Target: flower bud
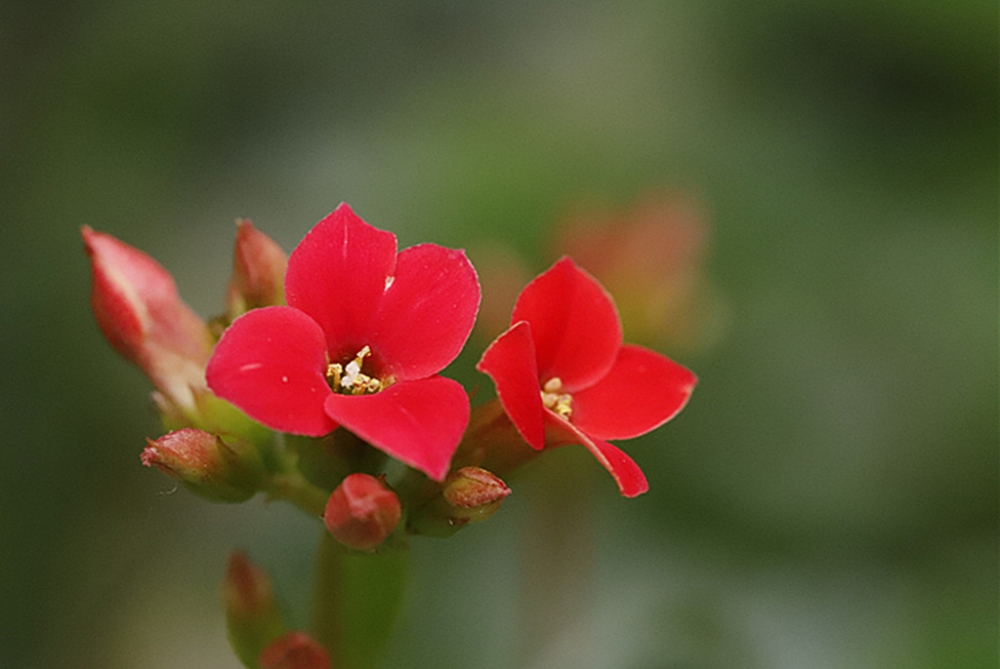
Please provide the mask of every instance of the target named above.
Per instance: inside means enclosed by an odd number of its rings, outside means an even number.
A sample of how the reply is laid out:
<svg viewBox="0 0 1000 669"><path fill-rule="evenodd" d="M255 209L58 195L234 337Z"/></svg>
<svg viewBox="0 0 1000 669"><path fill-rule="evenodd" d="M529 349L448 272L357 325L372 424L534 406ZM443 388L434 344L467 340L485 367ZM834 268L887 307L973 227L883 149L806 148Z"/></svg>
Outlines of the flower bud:
<svg viewBox="0 0 1000 669"><path fill-rule="evenodd" d="M227 317L231 321L249 309L284 304L284 279L287 266L287 257L283 250L269 237L256 229L249 220L242 219L237 221L237 229L233 261L233 276L228 289L228 306Z"/></svg>
<svg viewBox="0 0 1000 669"><path fill-rule="evenodd" d="M246 666L255 666L262 650L285 631L274 596L270 579L260 567L250 561L244 552L234 550L229 557L223 582L222 595L226 618L229 641L237 655Z"/></svg>
<svg viewBox="0 0 1000 669"><path fill-rule="evenodd" d="M331 664L329 654L325 648L316 641L304 633L297 631L292 631L274 640L260 655L259 664L260 669L330 669Z"/></svg>
<svg viewBox="0 0 1000 669"><path fill-rule="evenodd" d="M378 479L367 474L355 473L346 477L330 496L324 514L324 521L332 536L344 545L357 550L373 551L394 531L401 517L401 506L398 497Z"/></svg>
<svg viewBox="0 0 1000 669"><path fill-rule="evenodd" d="M215 435L193 428L184 428L165 435L155 440L148 440L148 445L141 454L142 463L147 466L153 466L169 476L181 481L194 493L215 501L228 502L242 502L253 496L258 490L264 474L264 467L255 448L242 440L234 439L227 442Z"/></svg>
<svg viewBox="0 0 1000 669"><path fill-rule="evenodd" d="M477 467L464 467L455 472L447 479L442 493L444 500L452 509L449 516L456 523L478 522L488 519L499 509L503 501L511 492L502 479L487 470Z"/></svg>
<svg viewBox="0 0 1000 669"><path fill-rule="evenodd" d="M205 387L204 369L211 352L211 337L207 325L181 301L173 278L164 268L147 255L113 237L84 226L81 231L92 268L91 306L100 329L109 342L122 356L142 369L166 399L184 411L193 408L192 388Z"/></svg>
<svg viewBox="0 0 1000 669"><path fill-rule="evenodd" d="M502 479L483 468L470 466L459 469L446 479L440 493L410 513L407 520L407 531L417 534L442 537L450 536L469 523L481 522L491 517L500 507L503 501L511 492Z"/></svg>

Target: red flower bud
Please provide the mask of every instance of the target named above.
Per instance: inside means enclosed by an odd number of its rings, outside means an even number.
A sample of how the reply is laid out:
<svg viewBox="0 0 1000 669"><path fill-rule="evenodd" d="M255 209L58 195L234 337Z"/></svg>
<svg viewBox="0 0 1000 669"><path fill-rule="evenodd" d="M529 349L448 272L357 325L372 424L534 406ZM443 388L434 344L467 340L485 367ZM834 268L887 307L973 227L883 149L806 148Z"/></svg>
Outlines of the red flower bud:
<svg viewBox="0 0 1000 669"><path fill-rule="evenodd" d="M502 479L487 470L477 467L464 467L452 474L447 480L442 495L451 508L450 519L455 523L479 522L488 519L499 509L503 501L511 492Z"/></svg>
<svg viewBox="0 0 1000 669"><path fill-rule="evenodd" d="M324 514L324 521L332 536L344 545L357 550L368 551L375 550L395 529L401 517L401 505L396 495L385 487L380 480L367 474L355 473L346 477L330 496Z"/></svg>
<svg viewBox="0 0 1000 669"><path fill-rule="evenodd" d="M257 230L249 220L242 219L237 221L237 229L233 261L233 274L228 293L228 316L231 320L251 309L268 306L284 304L284 279L287 266L287 255L271 238Z"/></svg>
<svg viewBox="0 0 1000 669"><path fill-rule="evenodd" d="M205 323L180 300L174 280L166 270L149 256L111 236L84 226L81 231L92 266L91 305L98 325L109 342L122 356L140 367L169 401L184 409L193 408L192 388L205 387L204 369L211 352L211 336Z"/></svg>
<svg viewBox="0 0 1000 669"><path fill-rule="evenodd" d="M233 551L228 558L222 590L229 639L233 649L246 666L254 666L263 649L283 633L284 628L274 596L270 579L262 569L247 558L246 554L240 551Z"/></svg>
<svg viewBox="0 0 1000 669"><path fill-rule="evenodd" d="M261 653L259 663L260 669L329 669L331 665L329 655L325 648L303 632L293 631L285 634L274 641Z"/></svg>
<svg viewBox="0 0 1000 669"><path fill-rule="evenodd" d="M148 440L148 445L141 454L142 464L156 468L171 477L180 480L195 493L215 501L240 502L250 498L256 493L264 473L264 469L256 449L251 445L239 440L232 440L228 443L217 436L194 428L183 428L153 440Z"/></svg>

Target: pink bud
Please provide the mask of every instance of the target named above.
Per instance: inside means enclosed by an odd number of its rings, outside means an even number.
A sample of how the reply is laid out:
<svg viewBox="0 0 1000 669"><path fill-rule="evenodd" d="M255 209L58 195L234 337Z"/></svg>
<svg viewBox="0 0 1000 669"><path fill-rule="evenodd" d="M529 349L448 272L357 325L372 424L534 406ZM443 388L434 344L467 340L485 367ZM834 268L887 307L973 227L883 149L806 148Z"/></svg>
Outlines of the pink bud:
<svg viewBox="0 0 1000 669"><path fill-rule="evenodd" d="M274 596L270 578L261 568L249 560L246 554L241 551L233 551L228 558L222 588L222 597L225 610L228 634L233 649L246 666L254 666L263 649L273 640L283 633L284 628Z"/></svg>
<svg viewBox="0 0 1000 669"><path fill-rule="evenodd" d="M331 665L329 655L325 648L306 634L298 631L291 631L275 640L261 653L259 663L260 669L329 669Z"/></svg>
<svg viewBox="0 0 1000 669"><path fill-rule="evenodd" d="M445 483L443 494L444 499L452 508L450 517L456 524L486 520L496 512L503 501L511 492L502 479L487 470L477 467L464 467L452 474Z"/></svg>
<svg viewBox="0 0 1000 669"><path fill-rule="evenodd" d="M332 536L344 545L357 550L368 551L375 550L395 529L401 517L401 506L397 496L378 479L367 474L355 473L346 477L330 496L324 514L324 521Z"/></svg>
<svg viewBox="0 0 1000 669"><path fill-rule="evenodd" d="M233 257L233 277L229 287L228 303L230 320L251 309L268 306L284 304L284 279L287 266L287 257L283 250L269 237L256 229L249 220L242 219L237 221L238 226Z"/></svg>
<svg viewBox="0 0 1000 669"><path fill-rule="evenodd" d="M141 368L168 400L185 409L193 407L192 388L205 387L204 368L211 352L211 336L205 323L181 301L173 278L164 268L147 255L111 236L84 226L81 231L92 266L91 305L98 325L109 342L121 355Z"/></svg>
<svg viewBox="0 0 1000 669"><path fill-rule="evenodd" d="M233 551L228 557L223 584L223 598L226 611L228 616L249 620L271 615L276 609L270 578L259 566L252 562L243 551Z"/></svg>
<svg viewBox="0 0 1000 669"><path fill-rule="evenodd" d="M447 477L439 494L410 510L407 519L407 530L415 534L444 537L450 536L468 524L485 521L498 511L503 501L511 492L502 479L482 467L466 466L452 473ZM524 447L523 452L532 452ZM501 444L494 441L492 445Z"/></svg>
<svg viewBox="0 0 1000 669"><path fill-rule="evenodd" d="M241 502L253 496L258 490L264 471L259 455L253 446L239 440L231 440L227 443L217 436L194 428L183 428L153 440L148 440L148 445L141 454L142 464L156 468L171 477L182 481L193 492L216 501L231 502Z"/></svg>

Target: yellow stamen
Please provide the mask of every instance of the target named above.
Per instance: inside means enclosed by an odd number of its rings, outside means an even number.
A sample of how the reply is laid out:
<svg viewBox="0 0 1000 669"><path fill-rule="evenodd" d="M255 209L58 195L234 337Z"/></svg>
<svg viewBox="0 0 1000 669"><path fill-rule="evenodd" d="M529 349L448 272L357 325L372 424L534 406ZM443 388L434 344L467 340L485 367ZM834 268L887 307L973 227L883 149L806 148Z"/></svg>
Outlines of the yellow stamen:
<svg viewBox="0 0 1000 669"><path fill-rule="evenodd" d="M354 359L344 365L337 363L329 364L327 368L327 377L330 381L331 387L335 392L357 395L362 394L369 394L378 392L390 384L390 380L382 380L362 373L364 359L371 354L371 349L366 344L357 354Z"/></svg>
<svg viewBox="0 0 1000 669"><path fill-rule="evenodd" d="M560 377L553 377L543 384L541 395L544 406L552 410L560 416L568 420L572 414L572 395L560 392L562 389L562 383Z"/></svg>

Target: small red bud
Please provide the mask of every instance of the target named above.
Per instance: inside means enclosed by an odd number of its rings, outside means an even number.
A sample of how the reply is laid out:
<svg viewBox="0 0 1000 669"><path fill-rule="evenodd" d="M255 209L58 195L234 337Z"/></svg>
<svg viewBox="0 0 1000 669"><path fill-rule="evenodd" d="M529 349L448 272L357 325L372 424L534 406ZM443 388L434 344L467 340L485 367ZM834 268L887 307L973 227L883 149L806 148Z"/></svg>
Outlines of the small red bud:
<svg viewBox="0 0 1000 669"><path fill-rule="evenodd" d="M284 629L268 575L241 551L233 551L229 557L223 582L222 595L225 610L229 640L234 650L246 666L253 666L264 648L283 633Z"/></svg>
<svg viewBox="0 0 1000 669"><path fill-rule="evenodd" d="M491 472L479 467L469 466L455 471L447 477L439 494L409 512L407 520L407 530L412 533L430 536L449 537L466 525L486 520L498 511L503 501L511 492L502 479Z"/></svg>
<svg viewBox="0 0 1000 669"><path fill-rule="evenodd" d="M92 268L91 306L98 324L108 341L123 357L140 367L168 400L184 410L193 407L192 388L205 387L204 369L211 352L211 336L207 326L180 298L173 277L151 257L111 236L84 226L81 231Z"/></svg>
<svg viewBox="0 0 1000 669"><path fill-rule="evenodd" d="M287 266L287 257L283 250L269 237L255 228L249 220L242 219L237 221L237 230L233 261L233 274L228 293L228 316L230 320L251 309L268 306L284 304L284 279Z"/></svg>
<svg viewBox="0 0 1000 669"><path fill-rule="evenodd" d="M442 493L445 501L454 509L449 516L456 522L477 522L488 519L499 509L503 501L511 492L502 479L487 470L477 467L464 467L455 472L447 479Z"/></svg>
<svg viewBox="0 0 1000 669"><path fill-rule="evenodd" d="M395 529L401 517L401 506L398 497L378 479L367 474L355 473L346 477L330 496L324 514L324 521L332 536L344 545L357 550L368 551L375 550Z"/></svg>
<svg viewBox="0 0 1000 669"><path fill-rule="evenodd" d="M261 653L259 663L260 669L330 669L331 665L329 655L326 649L316 641L304 633L297 631L291 631L275 640Z"/></svg>
<svg viewBox="0 0 1000 669"><path fill-rule="evenodd" d="M220 437L195 428L183 428L148 442L141 455L142 464L155 467L170 477L180 480L195 493L215 501L240 502L250 498L256 493L264 473L263 466L255 447L240 440L223 441Z"/></svg>

